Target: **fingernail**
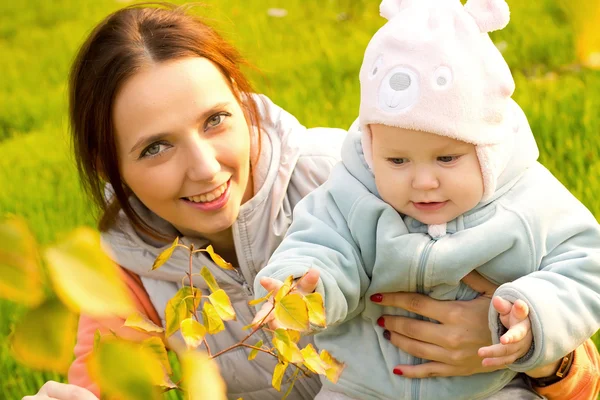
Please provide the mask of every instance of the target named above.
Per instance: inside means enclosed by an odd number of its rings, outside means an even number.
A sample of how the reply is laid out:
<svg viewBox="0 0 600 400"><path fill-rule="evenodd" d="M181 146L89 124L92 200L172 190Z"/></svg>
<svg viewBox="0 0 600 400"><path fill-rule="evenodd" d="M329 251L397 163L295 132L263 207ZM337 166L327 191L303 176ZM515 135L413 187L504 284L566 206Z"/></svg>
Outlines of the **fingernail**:
<svg viewBox="0 0 600 400"><path fill-rule="evenodd" d="M394 374L402 376L400 375L404 375L403 374L402 370L398 368L394 368L393 371Z"/></svg>
<svg viewBox="0 0 600 400"><path fill-rule="evenodd" d="M374 302L378 303L382 302L383 298L382 294L377 293L370 296L370 300Z"/></svg>
<svg viewBox="0 0 600 400"><path fill-rule="evenodd" d="M379 317L377 321L378 326L383 327L384 327L384 317Z"/></svg>
<svg viewBox="0 0 600 400"><path fill-rule="evenodd" d="M385 331L384 329L383 336L386 340L390 340L391 335L390 331L386 329Z"/></svg>

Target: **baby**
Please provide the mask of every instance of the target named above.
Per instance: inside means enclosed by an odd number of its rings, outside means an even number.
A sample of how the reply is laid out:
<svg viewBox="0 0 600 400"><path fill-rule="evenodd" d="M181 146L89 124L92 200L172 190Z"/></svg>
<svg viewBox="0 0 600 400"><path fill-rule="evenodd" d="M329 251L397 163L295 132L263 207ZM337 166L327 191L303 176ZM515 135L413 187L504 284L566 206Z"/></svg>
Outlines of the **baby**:
<svg viewBox="0 0 600 400"><path fill-rule="evenodd" d="M282 280L291 275L299 277L314 268L320 278L315 288L325 300L328 328L315 334L315 344L347 365L337 384L324 380L324 388L316 399L485 399L502 390L518 373L558 360L592 335L600 326L600 227L592 214L537 161L538 149L524 114L511 97L515 85L508 66L486 33L506 26L510 14L505 0L469 0L464 7L459 0L384 0L380 12L388 21L373 37L366 50L360 74L361 92L359 128L350 132L342 150L342 161L333 171L328 181L297 205L289 233L255 281L256 297L265 296L263 277ZM470 300L478 295L460 280L473 269L498 285L490 310L489 323L494 346L479 350L489 364L508 364L506 369L464 377L409 379L393 374L396 365L424 362L393 347L377 322L382 314L414 316L395 308L382 307L367 299L377 293L404 291L420 292L441 300Z"/></svg>

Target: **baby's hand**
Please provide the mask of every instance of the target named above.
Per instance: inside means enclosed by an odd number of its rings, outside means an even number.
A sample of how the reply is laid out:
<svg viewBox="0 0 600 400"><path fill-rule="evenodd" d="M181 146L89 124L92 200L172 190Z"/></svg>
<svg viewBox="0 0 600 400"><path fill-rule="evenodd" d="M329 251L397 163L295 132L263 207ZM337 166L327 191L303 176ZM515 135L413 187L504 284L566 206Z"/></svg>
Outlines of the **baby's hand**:
<svg viewBox="0 0 600 400"><path fill-rule="evenodd" d="M272 312L273 306L272 300L277 294L283 283L282 281L267 277L263 277L260 282L263 287L269 292L273 291L273 295L269 301L265 302L252 321L252 325L255 325L259 323L266 317L263 323L267 323L270 329L274 330L280 327L278 323L274 320L274 316ZM300 278L292 292L296 292L305 295L315 292L320 276L319 270L313 269L309 269L305 275Z"/></svg>
<svg viewBox="0 0 600 400"><path fill-rule="evenodd" d="M514 304L496 295L492 300L492 304L499 314L501 322L509 330L499 338L501 343L485 347L480 348L478 352L479 357L483 357L482 366L499 366L511 364L527 353L531 346L533 339L530 321L528 317L529 311L527 304L521 300L517 300Z"/></svg>

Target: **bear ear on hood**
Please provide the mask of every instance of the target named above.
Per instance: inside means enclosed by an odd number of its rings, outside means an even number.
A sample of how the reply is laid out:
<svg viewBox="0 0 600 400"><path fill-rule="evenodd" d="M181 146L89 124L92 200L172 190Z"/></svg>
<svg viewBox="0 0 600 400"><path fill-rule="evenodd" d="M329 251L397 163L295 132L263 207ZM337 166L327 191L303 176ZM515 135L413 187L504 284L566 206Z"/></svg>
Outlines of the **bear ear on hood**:
<svg viewBox="0 0 600 400"><path fill-rule="evenodd" d="M468 0L465 6L465 10L472 16L482 33L492 32L493 31L503 29L508 24L510 17L510 11L508 5L505 0Z"/></svg>
<svg viewBox="0 0 600 400"><path fill-rule="evenodd" d="M402 3L406 3L406 0L383 0L380 5L380 15L388 20L390 20L399 13Z"/></svg>

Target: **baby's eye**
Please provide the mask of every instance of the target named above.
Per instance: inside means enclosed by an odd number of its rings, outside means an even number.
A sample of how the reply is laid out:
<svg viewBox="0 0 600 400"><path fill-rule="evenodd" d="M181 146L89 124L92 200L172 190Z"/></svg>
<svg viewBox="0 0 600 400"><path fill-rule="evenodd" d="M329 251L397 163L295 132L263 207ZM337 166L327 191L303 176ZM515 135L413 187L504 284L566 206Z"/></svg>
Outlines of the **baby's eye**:
<svg viewBox="0 0 600 400"><path fill-rule="evenodd" d="M443 163L450 163L454 161L458 160L459 156L439 156L441 157L437 157L437 160Z"/></svg>
<svg viewBox="0 0 600 400"><path fill-rule="evenodd" d="M388 161L393 164L396 165L401 165L407 162L408 160L404 158L388 158Z"/></svg>

